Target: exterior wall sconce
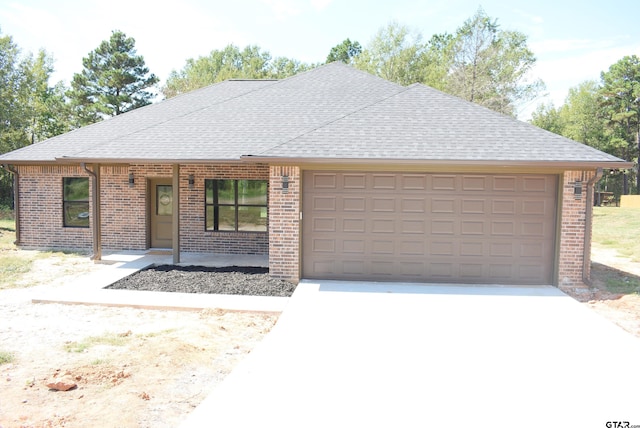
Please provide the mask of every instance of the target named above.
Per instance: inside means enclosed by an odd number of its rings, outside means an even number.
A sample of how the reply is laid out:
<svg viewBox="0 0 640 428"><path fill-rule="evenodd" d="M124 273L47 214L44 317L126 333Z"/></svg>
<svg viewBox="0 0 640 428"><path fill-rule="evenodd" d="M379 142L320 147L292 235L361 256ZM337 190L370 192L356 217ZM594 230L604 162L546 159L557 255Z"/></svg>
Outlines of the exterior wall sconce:
<svg viewBox="0 0 640 428"><path fill-rule="evenodd" d="M282 178L282 189L283 193L288 193L289 185L289 176L285 175L283 175Z"/></svg>
<svg viewBox="0 0 640 428"><path fill-rule="evenodd" d="M128 183L130 188L134 187L135 182L133 173L129 173L128 179Z"/></svg>
<svg viewBox="0 0 640 428"><path fill-rule="evenodd" d="M574 184L574 199L578 200L582 199L582 182L580 181L575 181Z"/></svg>
<svg viewBox="0 0 640 428"><path fill-rule="evenodd" d="M188 176L188 183L189 189L193 189L194 188L195 180L193 173Z"/></svg>

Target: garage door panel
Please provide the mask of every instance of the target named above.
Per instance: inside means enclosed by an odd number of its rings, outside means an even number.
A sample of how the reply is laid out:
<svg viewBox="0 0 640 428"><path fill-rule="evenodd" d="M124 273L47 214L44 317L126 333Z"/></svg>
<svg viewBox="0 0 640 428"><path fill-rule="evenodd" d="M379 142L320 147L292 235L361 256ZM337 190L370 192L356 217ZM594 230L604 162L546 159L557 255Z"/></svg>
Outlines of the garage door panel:
<svg viewBox="0 0 640 428"><path fill-rule="evenodd" d="M371 261L371 274L374 278L378 277L382 277L393 278L397 273L395 269L396 264L388 260L383 261L383 260Z"/></svg>
<svg viewBox="0 0 640 428"><path fill-rule="evenodd" d="M331 189L335 190L337 187L337 173L317 173L312 175L314 189Z"/></svg>
<svg viewBox="0 0 640 428"><path fill-rule="evenodd" d="M492 208L491 213L495 215L506 215L513 216L516 212L516 202L513 200L505 200L495 199L491 201Z"/></svg>
<svg viewBox="0 0 640 428"><path fill-rule="evenodd" d="M316 217L312 219L312 225L313 223L312 230L314 232L337 232L336 226L336 222L337 224L336 218L330 217Z"/></svg>
<svg viewBox="0 0 640 428"><path fill-rule="evenodd" d="M484 255L485 247L484 242L462 242L460 248L460 255L467 257L471 256L474 257L483 257Z"/></svg>
<svg viewBox="0 0 640 428"><path fill-rule="evenodd" d="M396 174L372 174L370 182L371 182L371 186L372 190L380 190L384 191L395 190L397 185L396 182L398 178Z"/></svg>
<svg viewBox="0 0 640 428"><path fill-rule="evenodd" d="M461 210L462 214L486 214L485 206L487 201L483 200L475 199L462 199L462 208Z"/></svg>
<svg viewBox="0 0 640 428"><path fill-rule="evenodd" d="M375 212L379 212L396 213L396 201L395 197L371 197L372 206L371 207L371 211Z"/></svg>
<svg viewBox="0 0 640 428"><path fill-rule="evenodd" d="M478 221L462 220L460 226L460 232L462 236L469 235L485 235L485 221Z"/></svg>
<svg viewBox="0 0 640 428"><path fill-rule="evenodd" d="M414 175L409 175L405 174L401 176L401 189L404 191L422 191L426 189L426 177L424 174Z"/></svg>
<svg viewBox="0 0 640 428"><path fill-rule="evenodd" d="M358 254L365 255L365 241L361 239L357 240L351 239L344 239L342 242L342 248L344 253L354 254Z"/></svg>
<svg viewBox="0 0 640 428"><path fill-rule="evenodd" d="M413 256L425 256L425 241L401 241L399 248L399 254L402 256L410 255Z"/></svg>
<svg viewBox="0 0 640 428"><path fill-rule="evenodd" d="M422 235L426 232L426 228L425 221L420 219L415 220L400 220L401 228L401 233L406 234L418 234Z"/></svg>
<svg viewBox="0 0 640 428"><path fill-rule="evenodd" d="M500 192L517 192L517 181L516 177L510 176L504 176L502 177L494 177L492 181L493 185L492 190Z"/></svg>
<svg viewBox="0 0 640 428"><path fill-rule="evenodd" d="M366 189L366 178L365 174L344 174L340 177L342 177L342 188L345 190L362 190Z"/></svg>
<svg viewBox="0 0 640 428"><path fill-rule="evenodd" d="M334 254L336 250L336 239L327 239L313 238L313 244L312 242L313 252L317 252Z"/></svg>
<svg viewBox="0 0 640 428"><path fill-rule="evenodd" d="M444 198L433 198L431 201L431 213L448 214L454 214L456 211L456 200L452 198L442 199Z"/></svg>
<svg viewBox="0 0 640 428"><path fill-rule="evenodd" d="M543 238L545 230L545 223L542 221L529 221L521 223L521 235L527 237L538 237Z"/></svg>
<svg viewBox="0 0 640 428"><path fill-rule="evenodd" d="M541 258L544 256L545 244L538 242L526 242L519 245L519 257Z"/></svg>
<svg viewBox="0 0 640 428"><path fill-rule="evenodd" d="M401 262L398 264L399 268L399 277L403 280L407 281L409 280L420 279L424 278L425 274L425 264L422 262Z"/></svg>
<svg viewBox="0 0 640 428"><path fill-rule="evenodd" d="M364 260L359 259L355 260L342 260L342 272L347 275L354 275L363 276L367 274L365 270L365 264Z"/></svg>
<svg viewBox="0 0 640 428"><path fill-rule="evenodd" d="M438 191L456 191L456 175L433 175L431 179L431 190Z"/></svg>
<svg viewBox="0 0 640 428"><path fill-rule="evenodd" d="M366 210L366 200L364 197L350 196L346 196L342 198L342 207L345 212L357 212L364 213Z"/></svg>
<svg viewBox="0 0 640 428"><path fill-rule="evenodd" d="M385 240L375 239L371 241L371 254L376 255L394 255L396 251L395 248L395 240Z"/></svg>
<svg viewBox="0 0 640 428"><path fill-rule="evenodd" d="M489 246L490 250L489 256L492 258L497 258L501 257L505 258L514 256L514 246L512 242L491 242Z"/></svg>
<svg viewBox="0 0 640 428"><path fill-rule="evenodd" d="M525 175L385 173L308 171L304 173L303 212L303 276L311 278L343 278L369 280L392 280L487 283L532 284L551 284L555 244L557 176Z"/></svg>
<svg viewBox="0 0 640 428"><path fill-rule="evenodd" d="M513 237L515 234L516 224L516 220L503 220L499 221L491 221L491 235L495 237Z"/></svg>
<svg viewBox="0 0 640 428"><path fill-rule="evenodd" d="M544 177L524 177L522 180L522 188L523 192L534 192L543 193L549 191L548 184L549 180Z"/></svg>
<svg viewBox="0 0 640 428"><path fill-rule="evenodd" d="M453 273L454 267L452 263L437 263L433 262L428 264L428 269L427 276L438 280L453 279L454 277Z"/></svg>
<svg viewBox="0 0 640 428"><path fill-rule="evenodd" d="M436 235L455 235L455 230L456 222L452 220L431 220L431 234Z"/></svg>
<svg viewBox="0 0 640 428"><path fill-rule="evenodd" d="M526 200L522 202L522 215L528 215L539 216L543 215L547 212L547 208L548 204L544 201L536 201Z"/></svg>
<svg viewBox="0 0 640 428"><path fill-rule="evenodd" d="M316 211L326 211L335 212L337 207L337 196L317 196L313 198L313 209Z"/></svg>
<svg viewBox="0 0 640 428"><path fill-rule="evenodd" d="M485 275L483 274L484 266L480 263L461 263L459 267L460 270L459 274L460 278L465 279L471 279L481 277Z"/></svg>
<svg viewBox="0 0 640 428"><path fill-rule="evenodd" d="M488 274L488 278L497 282L506 282L510 280L513 276L513 265L504 263L503 264L497 263L493 263L488 266L489 273Z"/></svg>
<svg viewBox="0 0 640 428"><path fill-rule="evenodd" d="M445 256L450 257L455 255L455 247L454 242L450 241L445 242L441 241L431 241L429 247L430 245L430 250L427 256Z"/></svg>
<svg viewBox="0 0 640 428"><path fill-rule="evenodd" d="M344 218L342 221L342 232L347 233L364 233L366 230L366 221L361 218Z"/></svg>
<svg viewBox="0 0 640 428"><path fill-rule="evenodd" d="M487 185L488 177L484 176L479 176L476 175L472 176L464 176L462 179L462 191L483 191L487 190Z"/></svg>
<svg viewBox="0 0 640 428"><path fill-rule="evenodd" d="M401 212L408 214L424 214L426 211L426 202L423 197L421 198L402 198L401 203Z"/></svg>
<svg viewBox="0 0 640 428"><path fill-rule="evenodd" d="M385 234L391 234L395 233L397 229L396 226L396 219L382 219L378 218L371 221L371 232L374 234L380 233Z"/></svg>

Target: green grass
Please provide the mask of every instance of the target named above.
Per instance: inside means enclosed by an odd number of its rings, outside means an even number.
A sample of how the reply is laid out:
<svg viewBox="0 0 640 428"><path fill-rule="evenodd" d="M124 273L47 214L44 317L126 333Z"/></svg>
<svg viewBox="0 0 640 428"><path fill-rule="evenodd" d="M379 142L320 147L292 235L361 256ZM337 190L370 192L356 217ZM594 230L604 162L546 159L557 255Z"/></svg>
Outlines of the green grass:
<svg viewBox="0 0 640 428"><path fill-rule="evenodd" d="M14 356L12 353L4 351L0 351L0 365L12 363L14 360Z"/></svg>
<svg viewBox="0 0 640 428"><path fill-rule="evenodd" d="M65 344L65 351L72 353L82 353L94 346L100 345L119 346L123 346L130 340L130 335L125 335L113 333L106 333L100 336L90 336L79 342L69 342Z"/></svg>
<svg viewBox="0 0 640 428"><path fill-rule="evenodd" d="M616 277L614 278L607 278L606 283L607 288L610 292L623 294L640 293L640 278L634 277Z"/></svg>
<svg viewBox="0 0 640 428"><path fill-rule="evenodd" d="M627 257L636 262L640 262L640 208L600 207L595 207L594 210L592 239L594 244L609 248L615 249L620 255Z"/></svg>
<svg viewBox="0 0 640 428"><path fill-rule="evenodd" d="M30 271L34 257L29 257L19 256L15 254L16 248L14 244L15 238L15 220L8 218L2 218L0 221L0 289L11 288L15 286L17 281L26 273Z"/></svg>

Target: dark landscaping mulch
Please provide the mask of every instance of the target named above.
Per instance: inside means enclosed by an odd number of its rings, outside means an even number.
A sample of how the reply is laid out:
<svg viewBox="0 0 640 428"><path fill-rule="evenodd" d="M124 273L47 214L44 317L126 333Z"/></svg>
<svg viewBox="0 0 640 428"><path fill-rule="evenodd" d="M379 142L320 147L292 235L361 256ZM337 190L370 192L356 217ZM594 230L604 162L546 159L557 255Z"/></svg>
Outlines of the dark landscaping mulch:
<svg viewBox="0 0 640 428"><path fill-rule="evenodd" d="M286 281L274 279L269 276L267 268L251 267L229 267L217 268L198 266L161 265L142 270L105 288L152 291L191 293L267 296L290 297L296 286Z"/></svg>

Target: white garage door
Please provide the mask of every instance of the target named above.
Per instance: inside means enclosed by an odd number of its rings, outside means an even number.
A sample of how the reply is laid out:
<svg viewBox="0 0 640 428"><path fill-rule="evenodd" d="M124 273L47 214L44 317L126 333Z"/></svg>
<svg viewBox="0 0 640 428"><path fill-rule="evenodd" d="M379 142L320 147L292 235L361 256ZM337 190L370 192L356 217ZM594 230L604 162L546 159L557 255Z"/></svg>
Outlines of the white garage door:
<svg viewBox="0 0 640 428"><path fill-rule="evenodd" d="M554 262L557 188L557 175L500 175L306 171L303 177L303 278L392 281L515 284L552 284Z"/></svg>

